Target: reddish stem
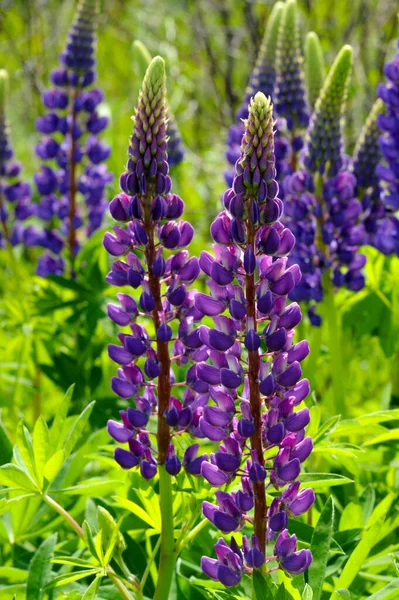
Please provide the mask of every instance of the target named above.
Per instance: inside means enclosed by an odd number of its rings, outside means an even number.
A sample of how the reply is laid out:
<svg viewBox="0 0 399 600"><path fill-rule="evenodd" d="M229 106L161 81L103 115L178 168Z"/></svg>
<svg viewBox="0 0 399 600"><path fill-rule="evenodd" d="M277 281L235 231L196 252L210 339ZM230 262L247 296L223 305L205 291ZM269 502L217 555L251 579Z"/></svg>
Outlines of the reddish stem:
<svg viewBox="0 0 399 600"><path fill-rule="evenodd" d="M170 369L171 363L169 352L168 342L162 342L157 339L157 351L160 367L160 373L158 377L158 421L157 428L158 450L158 464L164 464L171 437L170 430L163 413L168 409L171 390L170 377ZM156 248L154 241L154 226L151 222L149 214L145 214L145 226L149 240L145 253L148 268L149 286L155 301L155 307L153 311L153 320L156 333L161 323L161 315L163 311L161 289L161 284L159 278L154 275L152 269ZM145 213L149 212L149 202L145 202Z"/></svg>
<svg viewBox="0 0 399 600"><path fill-rule="evenodd" d="M248 372L250 399L249 397L252 416L254 420L255 431L251 439L251 448L257 452L259 463L264 467L264 460L262 442L261 399L259 388L259 368L260 364L259 351L248 351L248 361L249 367ZM257 482L253 484L255 509L254 514L254 531L259 541L261 550L265 556L266 543L267 506L266 501L265 483L264 482ZM247 320L252 319L253 325L256 332L256 298L255 275L246 275ZM248 219L248 244L255 253L255 231L250 219Z"/></svg>

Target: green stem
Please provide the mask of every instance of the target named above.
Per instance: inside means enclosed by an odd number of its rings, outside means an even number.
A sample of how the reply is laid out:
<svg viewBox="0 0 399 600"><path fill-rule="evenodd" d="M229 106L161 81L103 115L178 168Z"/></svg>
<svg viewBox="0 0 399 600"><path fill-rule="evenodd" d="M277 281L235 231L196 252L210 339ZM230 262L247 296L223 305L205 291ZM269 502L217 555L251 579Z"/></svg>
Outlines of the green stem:
<svg viewBox="0 0 399 600"><path fill-rule="evenodd" d="M140 592L142 596L142 590L143 590L147 579L150 572L150 569L153 562L159 549L161 541L161 537L160 536L156 543L152 553L148 560L146 567L141 580L140 583Z"/></svg>
<svg viewBox="0 0 399 600"><path fill-rule="evenodd" d="M342 346L340 336L340 327L338 315L336 307L334 291L331 279L331 274L328 268L323 276L324 304L325 311L324 316L327 323L329 338L329 347L331 362L332 383L334 403L333 405L335 414L345 415L344 367L343 366Z"/></svg>
<svg viewBox="0 0 399 600"><path fill-rule="evenodd" d="M177 557L174 541L173 514L173 502L171 481L171 477L167 472L164 464L158 465L160 493L160 509L162 522L161 539L160 561L157 584L154 597L154 600L168 600L171 586L174 569Z"/></svg>

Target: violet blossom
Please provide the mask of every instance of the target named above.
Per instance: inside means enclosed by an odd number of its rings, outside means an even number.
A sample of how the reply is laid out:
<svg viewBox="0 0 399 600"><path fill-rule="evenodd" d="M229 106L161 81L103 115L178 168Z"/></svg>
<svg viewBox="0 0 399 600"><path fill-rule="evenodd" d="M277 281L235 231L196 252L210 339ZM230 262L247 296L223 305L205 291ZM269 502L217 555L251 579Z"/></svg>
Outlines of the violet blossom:
<svg viewBox="0 0 399 600"><path fill-rule="evenodd" d="M243 575L274 560L289 573L302 573L312 561L310 550L297 550L295 536L289 537L286 518L305 513L314 501L313 490L299 489L300 468L312 450L312 440L304 433L310 417L308 408L298 408L309 392L309 382L302 378L301 361L310 353L307 341L294 342L295 328L302 319L298 303L288 303L288 296L301 280L301 271L297 265L288 266L287 258L295 244L295 237L280 221L284 205L278 196L279 187L276 181L272 103L259 91L251 101L233 184L223 195L224 208L211 225L214 255L203 250L199 264L207 276L210 295L196 293L195 309L214 319L214 326L199 325L198 332L206 352L193 368L192 377L186 380L198 397L205 395L214 402L204 407L199 422L199 430L208 439L219 444L209 461L203 460L200 473L213 487L229 486L226 491L215 492L216 503L203 502L203 513L221 533L228 534L249 527L253 528L250 542L246 535L240 548L233 536L229 545L221 538L215 545L216 559L202 557L202 569L207 575L229 587L237 584ZM277 536L275 554L266 558L266 544ZM275 496L273 502L267 506L266 490Z"/></svg>
<svg viewBox="0 0 399 600"><path fill-rule="evenodd" d="M34 177L40 199L36 207L36 216L45 223L37 244L46 250L39 258L37 273L42 276L64 273L66 257L72 266L80 245L79 239L89 236L100 227L107 204L104 196L105 186L113 179L104 162L110 154L110 149L98 136L107 126L108 118L102 115L99 107L105 97L99 88L92 87L95 80L96 27L99 9L97 0L80 0L73 23L69 31L67 44L60 56L60 66L52 71L50 77L53 87L43 93L42 99L47 112L36 120L36 128L43 136L36 148L36 153L42 162L40 170Z"/></svg>
<svg viewBox="0 0 399 600"><path fill-rule="evenodd" d="M115 459L122 468L129 469L138 466L143 477L150 480L156 474L158 465L164 465L169 475L176 475L181 471L182 462L188 473L197 476L207 455L198 456L198 445L188 446L183 458L175 453L174 436L186 431L194 433L198 430L199 411L207 398L196 400L193 392L188 388L181 397L178 393L183 382L177 382L173 367L187 364L192 352L201 345L198 334L193 332L194 324L202 315L194 306L195 290L187 290L200 273L199 261L185 250L192 240L194 231L190 223L180 220L184 207L183 199L173 193L167 154L167 121L165 99L165 68L163 58L155 57L147 69L135 114L126 170L120 177L121 192L111 202L109 207L111 215L119 224L113 227L113 233L105 233L104 245L109 254L116 258L106 279L110 285L129 289L117 294L119 304L108 304L108 315L113 322L128 329L118 334L119 344L109 345L109 356L118 366L117 376L112 378L111 388L121 398L135 405L120 411L122 423L111 420L108 424L108 432L118 442L128 446L115 448ZM156 416L157 428L155 436L147 429L152 416ZM133 298L134 290L138 290L138 297Z"/></svg>

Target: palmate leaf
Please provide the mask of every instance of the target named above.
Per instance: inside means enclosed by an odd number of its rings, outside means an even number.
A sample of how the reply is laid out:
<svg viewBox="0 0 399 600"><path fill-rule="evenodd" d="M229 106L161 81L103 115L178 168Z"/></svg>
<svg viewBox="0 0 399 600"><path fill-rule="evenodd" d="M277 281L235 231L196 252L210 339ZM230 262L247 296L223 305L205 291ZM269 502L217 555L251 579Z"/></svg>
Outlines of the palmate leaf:
<svg viewBox="0 0 399 600"><path fill-rule="evenodd" d="M42 596L42 590L45 585L46 584L51 572L51 565L50 561L53 555L57 539L57 534L55 533L43 541L33 556L30 563L29 568L27 583L26 600L41 600Z"/></svg>

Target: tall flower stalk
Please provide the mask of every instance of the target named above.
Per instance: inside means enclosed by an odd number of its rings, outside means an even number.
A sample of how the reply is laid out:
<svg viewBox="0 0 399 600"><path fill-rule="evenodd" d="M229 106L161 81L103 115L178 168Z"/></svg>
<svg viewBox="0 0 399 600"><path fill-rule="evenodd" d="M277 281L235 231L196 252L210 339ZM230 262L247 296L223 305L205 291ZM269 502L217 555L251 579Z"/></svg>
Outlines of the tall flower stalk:
<svg viewBox="0 0 399 600"><path fill-rule="evenodd" d="M97 0L80 0L64 52L60 56L60 67L53 70L50 77L54 87L45 91L43 95L43 103L48 112L36 120L36 129L44 135L36 148L36 153L44 164L34 178L40 198L35 215L45 223L36 243L46 251L39 259L37 270L38 275L61 274L65 271L65 258L73 272L74 259L80 247L80 238L87 237L100 227L107 204L104 197L105 186L112 178L104 163L110 153L110 148L96 137L107 126L108 118L99 114L98 108L103 99L103 94L100 89L91 87L95 80L96 27L99 9ZM84 233L79 231L85 226Z"/></svg>
<svg viewBox="0 0 399 600"><path fill-rule="evenodd" d="M309 32L305 41L305 76L308 98L308 100L311 110L313 110L325 80L325 69L323 53L318 35L314 32Z"/></svg>
<svg viewBox="0 0 399 600"><path fill-rule="evenodd" d="M274 5L268 20L255 65L249 79L242 103L237 113L237 122L229 128L226 157L231 166L229 170L225 172L225 179L227 184L231 185L234 175L234 166L240 155L241 140L244 132L244 126L242 120L248 117L248 104L251 98L259 91L272 98L276 79L276 71L275 66L277 42L278 34L284 8L284 2L276 2ZM284 149L279 153L284 155Z"/></svg>
<svg viewBox="0 0 399 600"><path fill-rule="evenodd" d="M129 328L129 332L117 334L122 345L109 345L109 357L119 365L118 376L112 379L112 389L122 399L133 399L135 406L121 411L122 424L114 421L108 421L108 432L118 442L128 444L128 449L115 448L115 459L122 468L130 469L138 466L144 479L152 479L158 472L161 517L162 523L159 570L155 598L159 600L168 598L177 552L174 537L172 478L181 471L182 461L175 453L174 436L195 429L193 408L190 396L185 393L183 400L178 398L179 386L185 386L185 381L177 382L173 369L175 365L186 365L192 348L198 347L196 334L190 338L190 329L201 314L194 307L194 291L187 291L186 286L194 282L200 271L198 258L191 258L184 248L190 244L194 231L190 223L179 220L184 208L183 199L171 192L172 181L168 173L165 65L162 58L156 57L150 63L143 82L135 115L126 171L120 176L120 185L123 191L111 201L110 210L112 217L121 223L127 223L127 227L115 226L113 234L107 233L104 238L104 246L112 256L126 258L115 260L107 277L108 284L142 290L138 303L129 295L121 292L117 296L121 305L108 304L108 315L116 324ZM198 446L188 446L183 463L189 473L198 474L203 457L197 457ZM156 419L155 428L148 424Z"/></svg>
<svg viewBox="0 0 399 600"><path fill-rule="evenodd" d="M291 172L296 171L297 167L298 153L303 148L303 140L302 133L309 123L309 110L306 93L303 60L300 42L297 4L296 0L287 0L284 7L277 40L276 63L276 83L274 93L275 112L277 116L285 120L290 146L290 152L289 161Z"/></svg>
<svg viewBox="0 0 399 600"><path fill-rule="evenodd" d="M32 210L30 186L20 178L21 165L13 159L14 153L11 143L9 123L7 118L8 72L1 68L0 73L0 247L10 247L21 242L30 245L34 236L33 228L24 228L21 223L32 215Z"/></svg>
<svg viewBox="0 0 399 600"><path fill-rule="evenodd" d="M217 505L203 502L203 513L222 533L227 534L249 527L251 534L243 536L241 548L233 536L229 546L221 537L215 546L217 559L202 557L202 568L207 575L229 587L238 584L243 574L259 569L264 573L272 561L288 573L302 573L312 561L310 550L296 550L296 536L290 536L286 528L288 515L299 515L307 511L315 499L312 490L299 490L300 465L312 451L312 440L304 434L310 417L308 409L295 410L309 392L308 380L301 378L300 362L310 353L307 341L294 343L295 327L302 319L297 303L287 304L287 297L302 277L298 265L287 267L287 258L295 243L294 235L280 223L283 206L278 194L275 165L272 103L259 91L250 102L248 118L244 121L245 129L232 187L225 192L223 199L225 210L217 216L211 227L215 256L203 251L200 260L201 269L209 276L208 286L212 295L196 294L195 305L199 311L214 318L214 327L200 326L200 337L208 351L205 360L199 361L191 384L214 400L215 404L206 406L199 421L199 430L212 441L220 443L218 450L201 464L201 473L213 487L229 486L228 491L215 492ZM267 544L275 539L274 552L267 556ZM273 501L268 505L265 493L273 494ZM237 478L242 486L230 489ZM253 516L247 514L254 508Z"/></svg>

